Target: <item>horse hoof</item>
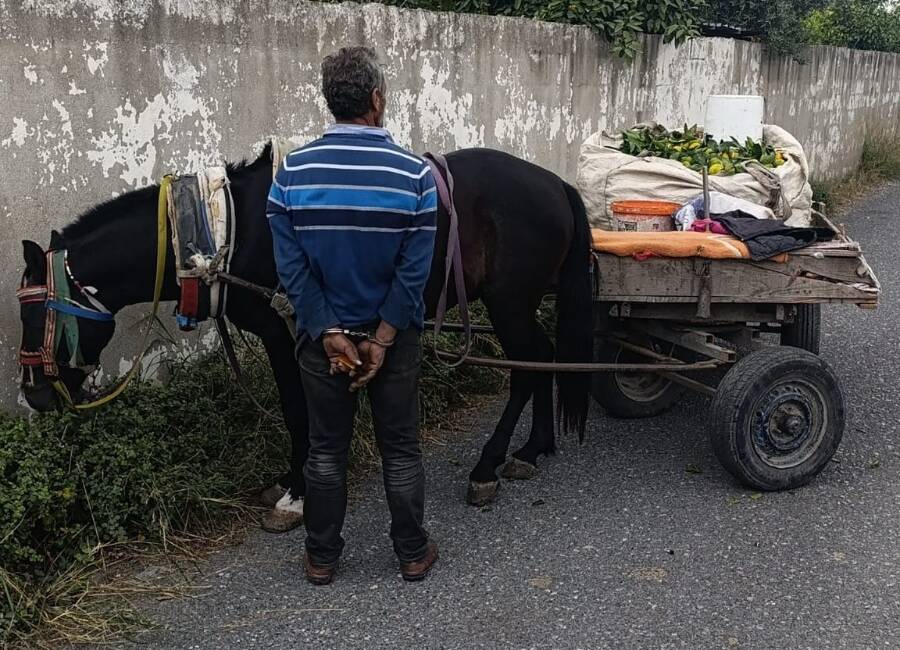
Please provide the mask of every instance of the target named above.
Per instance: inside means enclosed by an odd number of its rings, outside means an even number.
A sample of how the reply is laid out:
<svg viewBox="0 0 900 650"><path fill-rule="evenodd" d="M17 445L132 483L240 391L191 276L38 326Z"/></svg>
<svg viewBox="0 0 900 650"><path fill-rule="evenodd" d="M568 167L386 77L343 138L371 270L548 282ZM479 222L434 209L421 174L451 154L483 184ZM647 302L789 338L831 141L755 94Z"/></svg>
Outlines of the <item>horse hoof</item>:
<svg viewBox="0 0 900 650"><path fill-rule="evenodd" d="M504 478L512 480L530 480L538 477L538 468L532 464L513 457L511 457L504 467L501 474Z"/></svg>
<svg viewBox="0 0 900 650"><path fill-rule="evenodd" d="M264 516L261 525L262 529L271 533L282 533L287 532L296 528L303 524L303 498L292 499L289 493L286 493L277 503L275 507Z"/></svg>
<svg viewBox="0 0 900 650"><path fill-rule="evenodd" d="M466 500L471 505L478 507L486 505L494 499L499 489L499 481L495 481L486 483L482 483L470 480L468 488Z"/></svg>
<svg viewBox="0 0 900 650"><path fill-rule="evenodd" d="M275 484L260 492L257 497L258 504L268 508L273 508L286 493L287 489L276 482Z"/></svg>
<svg viewBox="0 0 900 650"><path fill-rule="evenodd" d="M303 513L289 512L272 509L262 518L261 527L264 531L275 534L288 532L302 525L303 523Z"/></svg>

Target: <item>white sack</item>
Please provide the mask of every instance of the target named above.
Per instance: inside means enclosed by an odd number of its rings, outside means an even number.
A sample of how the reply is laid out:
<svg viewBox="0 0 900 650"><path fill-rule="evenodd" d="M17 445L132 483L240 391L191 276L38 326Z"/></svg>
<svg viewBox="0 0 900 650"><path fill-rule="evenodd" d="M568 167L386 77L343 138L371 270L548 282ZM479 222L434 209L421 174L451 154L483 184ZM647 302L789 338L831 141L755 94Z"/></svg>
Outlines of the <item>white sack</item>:
<svg viewBox="0 0 900 650"><path fill-rule="evenodd" d="M679 162L657 157L634 157L619 151L623 139L600 132L589 137L581 147L576 182L587 209L588 217L592 227L615 230L611 206L613 202L623 200L661 200L685 204L702 192L702 175L686 167ZM801 145L791 134L776 125L763 125L764 143L783 151L785 164L771 170L753 164L748 172L727 176L709 176L710 189L770 208L778 218L784 218L790 226L808 226L812 224L812 191L809 181L809 166Z"/></svg>

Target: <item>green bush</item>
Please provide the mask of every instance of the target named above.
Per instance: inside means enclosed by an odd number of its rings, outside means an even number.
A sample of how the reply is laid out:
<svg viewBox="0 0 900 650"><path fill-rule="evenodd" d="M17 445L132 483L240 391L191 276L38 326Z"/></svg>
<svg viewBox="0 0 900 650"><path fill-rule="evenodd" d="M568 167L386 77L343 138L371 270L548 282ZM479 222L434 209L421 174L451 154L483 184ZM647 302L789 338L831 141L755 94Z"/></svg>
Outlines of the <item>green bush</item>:
<svg viewBox="0 0 900 650"><path fill-rule="evenodd" d="M0 424L0 565L13 572L39 575L71 564L95 545L124 540L132 534L161 540L169 530L183 530L218 507L213 499L226 498L258 486L283 465L287 439L281 427L263 421L243 394L235 389L222 363L213 356L195 364L174 366L167 386L143 381L127 391L112 405L84 417L71 414L36 416L30 419L6 417Z"/></svg>

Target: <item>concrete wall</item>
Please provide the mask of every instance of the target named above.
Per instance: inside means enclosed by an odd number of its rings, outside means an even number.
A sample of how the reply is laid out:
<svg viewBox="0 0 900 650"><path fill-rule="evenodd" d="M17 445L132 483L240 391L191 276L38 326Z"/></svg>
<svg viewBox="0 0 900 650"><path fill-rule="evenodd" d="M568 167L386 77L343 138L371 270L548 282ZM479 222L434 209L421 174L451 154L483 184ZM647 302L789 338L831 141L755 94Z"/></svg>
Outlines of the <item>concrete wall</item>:
<svg viewBox="0 0 900 650"><path fill-rule="evenodd" d="M2 219L0 293L0 404L13 405L16 396L14 353L20 334L13 291L22 268L20 238L32 238L46 245L51 227L61 227L92 204L159 178L164 172L250 156L268 134L314 137L329 121L318 91L318 64L322 56L342 44L371 44L387 61L391 91L389 125L399 142L416 150L443 150L482 145L508 150L573 179L579 143L597 128L616 129L647 118L670 124L702 122L706 97L712 93L756 93L766 95L768 119L791 130L805 145L817 177L839 176L854 167L868 132L897 133L900 92L900 56L824 48L812 51L807 65L767 57L760 46L726 39L702 39L676 49L650 36L634 63L619 61L588 29L516 19L406 11L379 5L319 4L287 0L0 0L0 215ZM107 368L118 369L121 350L108 354Z"/></svg>

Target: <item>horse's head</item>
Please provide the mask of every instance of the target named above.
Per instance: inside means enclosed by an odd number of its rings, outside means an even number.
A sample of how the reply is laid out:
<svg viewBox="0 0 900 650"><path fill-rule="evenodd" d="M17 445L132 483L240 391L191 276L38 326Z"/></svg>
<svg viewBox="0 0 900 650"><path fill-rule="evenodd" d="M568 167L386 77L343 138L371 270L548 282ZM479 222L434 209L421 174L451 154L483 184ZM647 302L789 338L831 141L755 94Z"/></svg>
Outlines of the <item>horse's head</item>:
<svg viewBox="0 0 900 650"><path fill-rule="evenodd" d="M72 274L60 236L54 231L49 250L45 252L36 242L23 240L25 271L17 294L23 328L19 360L22 369L21 390L29 405L39 411L50 411L76 400L88 375L98 362L101 351L109 342L116 326L111 314L104 308L94 288L82 286Z"/></svg>

